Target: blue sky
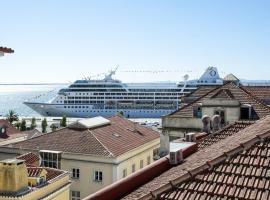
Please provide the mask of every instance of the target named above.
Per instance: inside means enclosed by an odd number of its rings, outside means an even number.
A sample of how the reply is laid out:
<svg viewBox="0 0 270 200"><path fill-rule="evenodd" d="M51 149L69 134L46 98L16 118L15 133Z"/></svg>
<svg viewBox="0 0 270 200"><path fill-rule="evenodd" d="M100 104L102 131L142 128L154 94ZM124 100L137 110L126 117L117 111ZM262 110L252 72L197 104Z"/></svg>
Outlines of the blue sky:
<svg viewBox="0 0 270 200"><path fill-rule="evenodd" d="M270 1L238 0L203 0L169 1L161 0L114 0L91 0L87 1L79 0L49 0L43 1L27 0L21 1L12 0L6 1L0 0L1 21L0 26L0 46L6 46L14 49L16 53L0 58L0 66L2 70L1 82L63 82L72 81L87 76L104 73L119 64L119 69L116 77L126 82L132 82L166 80L181 80L184 74L189 73L191 78L198 78L208 66L218 66L221 76L231 72L240 78L251 79L269 79L270 53ZM155 74L147 73L127 73L128 70L168 70L172 72Z"/></svg>

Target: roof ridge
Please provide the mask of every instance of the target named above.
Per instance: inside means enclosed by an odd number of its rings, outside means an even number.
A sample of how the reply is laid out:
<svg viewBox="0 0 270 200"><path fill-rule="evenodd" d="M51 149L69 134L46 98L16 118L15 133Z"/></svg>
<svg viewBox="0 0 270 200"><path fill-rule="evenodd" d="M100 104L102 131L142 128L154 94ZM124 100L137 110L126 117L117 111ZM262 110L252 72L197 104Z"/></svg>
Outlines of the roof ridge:
<svg viewBox="0 0 270 200"><path fill-rule="evenodd" d="M240 153L251 148L252 146L258 142L263 141L268 137L270 137L270 130L267 130L261 134L257 135L249 140L243 143L241 143L235 147L225 152L221 155L209 161L206 161L205 164L200 165L197 167L190 170L182 169L182 170L188 172L182 175L181 175L175 179L169 181L169 182L153 191L142 196L142 199L149 196L153 197L157 197L162 193L168 191L172 189L178 184L182 183L193 178L197 175L207 170L211 169L215 166L219 164L220 164L227 159L239 154Z"/></svg>
<svg viewBox="0 0 270 200"><path fill-rule="evenodd" d="M220 85L220 86L213 89L207 92L207 93L196 99L190 103L181 107L175 111L167 115L164 116L170 116L178 112L191 105L192 105L206 96L212 92L221 88L224 86L229 84L233 82L229 82L227 83L223 84L225 85Z"/></svg>
<svg viewBox="0 0 270 200"><path fill-rule="evenodd" d="M253 98L254 101L259 104L266 108L269 112L270 110L269 106L268 106L262 101L254 95L249 91L244 88L243 87L243 86L238 87L247 94L252 98Z"/></svg>
<svg viewBox="0 0 270 200"><path fill-rule="evenodd" d="M40 137L45 136L49 134L52 134L60 131L61 130L65 129L68 127L64 127L59 129L58 129L54 131L46 133L43 133L35 137L30 137L32 138L27 139L27 141L35 139ZM16 142L15 142L11 144L8 144L11 145L12 145L23 142L24 141L20 141ZM8 146L8 145L4 145L4 146Z"/></svg>
<svg viewBox="0 0 270 200"><path fill-rule="evenodd" d="M99 143L108 151L111 156L112 154L112 157L115 157L115 155L102 143L95 135L91 130L87 129L87 130Z"/></svg>

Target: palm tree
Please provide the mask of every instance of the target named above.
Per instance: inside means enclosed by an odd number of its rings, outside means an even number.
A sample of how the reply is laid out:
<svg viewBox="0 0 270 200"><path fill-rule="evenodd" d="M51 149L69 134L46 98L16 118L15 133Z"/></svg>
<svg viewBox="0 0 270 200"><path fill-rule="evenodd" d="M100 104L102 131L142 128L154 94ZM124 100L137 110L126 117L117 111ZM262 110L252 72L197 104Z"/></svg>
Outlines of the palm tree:
<svg viewBox="0 0 270 200"><path fill-rule="evenodd" d="M15 121L18 121L19 119L18 114L13 110L9 110L9 111L6 117L10 124L11 124Z"/></svg>

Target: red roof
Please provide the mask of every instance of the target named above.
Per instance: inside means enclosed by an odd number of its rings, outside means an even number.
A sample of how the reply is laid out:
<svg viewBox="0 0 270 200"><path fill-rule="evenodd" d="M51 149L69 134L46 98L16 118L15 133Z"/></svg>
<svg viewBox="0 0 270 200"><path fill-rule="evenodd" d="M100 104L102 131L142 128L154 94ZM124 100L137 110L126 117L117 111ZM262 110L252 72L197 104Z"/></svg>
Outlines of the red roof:
<svg viewBox="0 0 270 200"><path fill-rule="evenodd" d="M0 119L0 126L6 126L6 133L8 136L14 134L19 133L21 132L17 129L6 120L2 119Z"/></svg>
<svg viewBox="0 0 270 200"><path fill-rule="evenodd" d="M267 116L251 125L208 147L204 148L188 157L182 164L168 170L152 180L133 191L122 199L151 199L154 197L157 199L214 199L243 199L269 199L269 189L262 184L267 182L267 174L270 173L269 166L270 161L269 157L270 135L270 116Z"/></svg>
<svg viewBox="0 0 270 200"><path fill-rule="evenodd" d="M27 169L29 178L30 177L34 177L39 176L39 174L43 171L41 170L46 170L47 172L46 177L46 181L49 181L67 172L57 169L50 168L44 167L29 167L28 165Z"/></svg>
<svg viewBox="0 0 270 200"><path fill-rule="evenodd" d="M0 47L0 52L9 53L14 53L14 50L10 48L4 47Z"/></svg>
<svg viewBox="0 0 270 200"><path fill-rule="evenodd" d="M110 124L105 125L94 128L86 129L64 128L60 130L50 133L39 136L20 142L13 144L12 147L26 149L37 149L37 147L40 149L52 150L75 153L79 153L100 156L111 157L115 157L125 153L147 143L159 138L159 133L151 129L144 127L140 125L135 125L132 121L116 116L109 118Z"/></svg>
<svg viewBox="0 0 270 200"><path fill-rule="evenodd" d="M31 152L28 153L24 154L17 157L17 159L24 160L25 160L26 165L29 166L35 166L37 161L39 164L40 159L41 158L37 155Z"/></svg>

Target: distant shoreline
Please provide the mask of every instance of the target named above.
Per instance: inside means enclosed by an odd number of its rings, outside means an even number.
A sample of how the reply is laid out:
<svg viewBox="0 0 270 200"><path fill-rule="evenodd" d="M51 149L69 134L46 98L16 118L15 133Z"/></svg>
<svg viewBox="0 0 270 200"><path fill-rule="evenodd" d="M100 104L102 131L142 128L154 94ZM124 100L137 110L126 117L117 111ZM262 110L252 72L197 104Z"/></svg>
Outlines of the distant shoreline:
<svg viewBox="0 0 270 200"><path fill-rule="evenodd" d="M66 85L71 83L0 83L0 85Z"/></svg>

